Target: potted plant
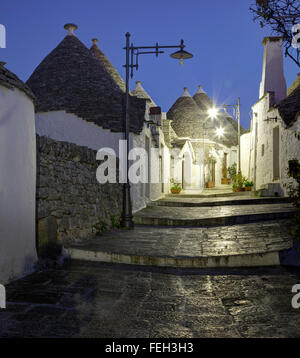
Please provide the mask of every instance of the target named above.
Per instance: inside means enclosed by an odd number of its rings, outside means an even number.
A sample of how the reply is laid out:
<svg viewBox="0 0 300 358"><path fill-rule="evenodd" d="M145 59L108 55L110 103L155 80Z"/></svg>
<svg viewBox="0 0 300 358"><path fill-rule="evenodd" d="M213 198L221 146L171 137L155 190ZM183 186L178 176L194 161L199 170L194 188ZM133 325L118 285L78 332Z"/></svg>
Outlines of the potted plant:
<svg viewBox="0 0 300 358"><path fill-rule="evenodd" d="M215 182L211 181L207 181L209 182L206 182L206 188L211 188L215 187Z"/></svg>
<svg viewBox="0 0 300 358"><path fill-rule="evenodd" d="M171 184L172 184L170 189L172 194L179 194L181 192L182 188L181 184L177 182L176 183L174 179L172 179L170 180Z"/></svg>
<svg viewBox="0 0 300 358"><path fill-rule="evenodd" d="M228 171L227 170L226 166L223 166L222 171L222 175L223 177L221 179L221 184L228 184L230 180L227 176Z"/></svg>
<svg viewBox="0 0 300 358"><path fill-rule="evenodd" d="M244 185L245 186L245 190L247 191L251 191L253 186L254 186L254 185L253 181L249 181L247 180Z"/></svg>
<svg viewBox="0 0 300 358"><path fill-rule="evenodd" d="M241 176L243 175L239 173L237 174L235 174L233 183L232 187L234 192L240 192L245 191L245 189L244 185L246 181L245 177Z"/></svg>
<svg viewBox="0 0 300 358"><path fill-rule="evenodd" d="M233 182L232 188L234 192L238 192L239 191L238 188L238 184L234 183Z"/></svg>

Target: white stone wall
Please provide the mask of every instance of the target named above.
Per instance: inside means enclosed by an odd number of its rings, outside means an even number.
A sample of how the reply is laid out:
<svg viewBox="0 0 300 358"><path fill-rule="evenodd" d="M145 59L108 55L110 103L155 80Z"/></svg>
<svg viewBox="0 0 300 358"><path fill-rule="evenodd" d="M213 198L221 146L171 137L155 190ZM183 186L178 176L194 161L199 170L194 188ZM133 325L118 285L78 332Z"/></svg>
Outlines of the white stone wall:
<svg viewBox="0 0 300 358"><path fill-rule="evenodd" d="M177 160L174 156L173 165L173 178L176 183L181 183L182 185L182 158L177 158Z"/></svg>
<svg viewBox="0 0 300 358"><path fill-rule="evenodd" d="M143 130L140 135L131 135L131 145L135 148L140 147L146 149L146 136L149 140L149 149L148 147L150 165L152 166L152 170L157 177L157 182L148 184L150 185L150 197L147 196L147 183L143 183L133 184L132 188L133 210L134 212L146 206L150 200L157 200L162 197L169 192L170 172L170 152L164 141L164 136L162 130L158 127L159 136L160 154L162 158L162 165L163 173L160 173L161 170L158 159L152 157L151 152L151 148L155 148L157 145L156 141L153 138L150 127L145 124ZM151 178L151 173L148 173L148 177L149 181L153 181L154 178ZM163 187L160 178L165 181Z"/></svg>
<svg viewBox="0 0 300 358"><path fill-rule="evenodd" d="M64 111L51 111L53 112L40 113L36 114L36 131L38 135L48 137L55 140L68 142L87 147L91 149L98 150L101 148L108 147L114 149L118 154L119 148L119 140L122 139L122 133L118 133L112 132L108 129L104 129L91 122L86 121L73 114L67 113Z"/></svg>
<svg viewBox="0 0 300 358"><path fill-rule="evenodd" d="M169 193L170 192L170 188L171 170L171 160L170 151L165 142L163 142L164 144L163 149L164 147L163 154L163 165L164 171L163 175L164 181L164 191L163 193L164 195Z"/></svg>
<svg viewBox="0 0 300 358"><path fill-rule="evenodd" d="M250 162L250 172L254 173L253 178L256 183L256 190L267 189L269 183L280 183L284 195L288 195L288 185L294 181L287 176L288 161L292 159L296 159L300 160L300 143L295 134L300 132L300 127L299 118L293 126L288 129L280 116L278 110L270 107L270 103L272 103L272 94L266 94L262 99L253 106L253 110L255 121L250 136L250 150L248 155ZM273 128L279 126L279 152L280 178L274 181L273 174ZM257 123L257 139L255 131L255 123ZM256 163L254 163L255 152L256 150ZM277 122L273 119L277 117Z"/></svg>
<svg viewBox="0 0 300 358"><path fill-rule="evenodd" d="M252 134L255 142L254 146L256 151L256 161L254 170L255 174L255 178L256 190L264 189L268 184L273 182L273 157L272 155L273 151L272 147L273 143L272 138L272 131L271 133L272 126L271 122L264 121L269 117L270 118L268 111L270 107L271 95L268 93L263 97L252 107L254 115L256 119L257 129L257 138L254 133Z"/></svg>
<svg viewBox="0 0 300 358"><path fill-rule="evenodd" d="M285 195L288 195L288 186L291 184L295 184L294 180L288 177L288 161L293 159L297 159L300 163L300 140L297 138L300 133L300 115L298 115L298 119L292 127L287 128L284 123L281 119L276 123L272 122L270 130L270 135L272 135L272 131L274 127L279 125L280 135L280 183ZM274 109L267 114L271 117L276 117L280 118L278 110Z"/></svg>
<svg viewBox="0 0 300 358"><path fill-rule="evenodd" d="M228 158L229 156L228 161L228 167L234 165L232 164L237 163L238 152L238 148L236 146L232 146L234 147L231 147L229 153Z"/></svg>
<svg viewBox="0 0 300 358"><path fill-rule="evenodd" d="M145 184L141 183L136 183L138 184L131 184L131 194L132 198L133 212L135 212L145 207L147 202L147 199L145 195ZM144 127L142 132L140 135L130 134L130 147L133 148L145 148L145 136L147 132L146 128Z"/></svg>
<svg viewBox="0 0 300 358"><path fill-rule="evenodd" d="M246 177L249 180L251 180L251 172L250 163L251 157L250 153L251 153L252 133L246 133L241 136L241 142L240 140L241 146L241 169L242 175Z"/></svg>
<svg viewBox="0 0 300 358"><path fill-rule="evenodd" d="M34 108L30 99L22 92L16 89L10 90L0 86L0 191L0 283L5 283L13 279L18 278L32 271L37 260L35 237L35 212L36 202L35 198L36 182L36 146L34 112Z"/></svg>

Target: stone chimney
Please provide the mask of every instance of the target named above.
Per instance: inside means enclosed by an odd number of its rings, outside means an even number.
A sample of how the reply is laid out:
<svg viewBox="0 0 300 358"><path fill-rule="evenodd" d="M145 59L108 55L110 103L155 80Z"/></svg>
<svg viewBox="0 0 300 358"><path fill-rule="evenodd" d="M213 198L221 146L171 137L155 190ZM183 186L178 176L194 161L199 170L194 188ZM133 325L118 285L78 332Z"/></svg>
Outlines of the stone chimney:
<svg viewBox="0 0 300 358"><path fill-rule="evenodd" d="M259 98L261 98L268 92L274 92L275 103L277 103L286 97L287 93L286 81L284 76L283 65L282 37L265 37L262 43L264 45L263 66L262 76L262 80L260 84L260 89Z"/></svg>

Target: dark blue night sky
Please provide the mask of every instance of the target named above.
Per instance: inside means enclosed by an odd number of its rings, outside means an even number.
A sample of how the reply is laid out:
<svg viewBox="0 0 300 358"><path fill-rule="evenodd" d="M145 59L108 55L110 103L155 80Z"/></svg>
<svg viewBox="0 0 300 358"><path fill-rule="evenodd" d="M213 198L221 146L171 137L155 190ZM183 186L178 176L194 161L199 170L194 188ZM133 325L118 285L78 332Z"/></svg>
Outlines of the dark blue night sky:
<svg viewBox="0 0 300 358"><path fill-rule="evenodd" d="M254 23L249 8L252 0L213 0L209 1L191 0L130 0L126 1L116 0L105 1L93 0L78 1L64 0L1 0L0 23L6 26L7 36L7 49L0 49L0 59L7 62L7 67L13 71L23 80L27 80L34 69L42 60L66 35L63 25L68 22L76 23L79 28L75 35L90 48L92 38L99 37L99 46L123 77L125 32L130 31L134 45L154 45L157 41L162 45L176 45L183 38L187 46L186 50L194 54L194 58L185 62L184 66L180 66L179 62L170 58L169 52L158 57L148 55L140 58L140 68L131 82L131 88L135 87L135 81L139 80L157 104L166 112L183 91L183 87L188 87L191 95L195 93L198 85L202 84L207 93L219 104L223 103L232 104L241 96L242 112L242 124L248 129L250 122L250 107L258 100L259 84L261 76L263 49L261 42L264 36L272 35L269 29L261 29L258 23ZM293 81L300 70L290 60L285 59L285 73L288 87Z"/></svg>

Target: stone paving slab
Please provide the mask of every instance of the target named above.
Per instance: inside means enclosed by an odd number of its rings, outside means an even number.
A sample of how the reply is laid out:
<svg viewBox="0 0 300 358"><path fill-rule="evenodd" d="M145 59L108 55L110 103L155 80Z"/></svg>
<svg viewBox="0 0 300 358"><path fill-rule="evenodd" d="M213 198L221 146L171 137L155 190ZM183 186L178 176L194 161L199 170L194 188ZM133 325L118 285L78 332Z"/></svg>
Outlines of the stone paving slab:
<svg viewBox="0 0 300 358"><path fill-rule="evenodd" d="M279 257L279 252L288 249L293 245L289 233L289 221L278 222L270 221L271 222L256 223L233 226L205 228L181 228L153 227L141 226L129 231L117 230L107 233L100 237L96 237L86 242L75 243L65 248L68 254L72 259L146 265L184 267L223 267L273 265L280 264Z"/></svg>
<svg viewBox="0 0 300 358"><path fill-rule="evenodd" d="M207 207L211 206L234 205L262 204L270 204L287 203L291 203L291 199L288 197L250 197L246 196L226 197L221 197L217 198L211 197L207 198L203 198L195 197L197 198L185 197L178 197L174 195L173 196L164 198L159 200L148 203L148 207L155 206L160 206L183 207L200 207L204 206Z"/></svg>
<svg viewBox="0 0 300 358"><path fill-rule="evenodd" d="M291 305L293 294L291 290L293 285L300 283L300 270L288 270L282 267L247 269L232 269L188 270L174 269L158 270L146 267L100 264L74 261L56 269L39 272L7 285L7 310L0 310L0 337L4 337L103 338L225 338L300 338L300 309L294 309Z"/></svg>
<svg viewBox="0 0 300 358"><path fill-rule="evenodd" d="M171 207L157 206L147 207L135 213L134 220L137 224L148 225L177 226L215 226L224 225L243 224L266 220L273 220L289 218L292 216L295 210L292 204L288 203L282 203L278 204L264 204L260 205L230 206L204 207L189 207L185 208L177 207Z"/></svg>

